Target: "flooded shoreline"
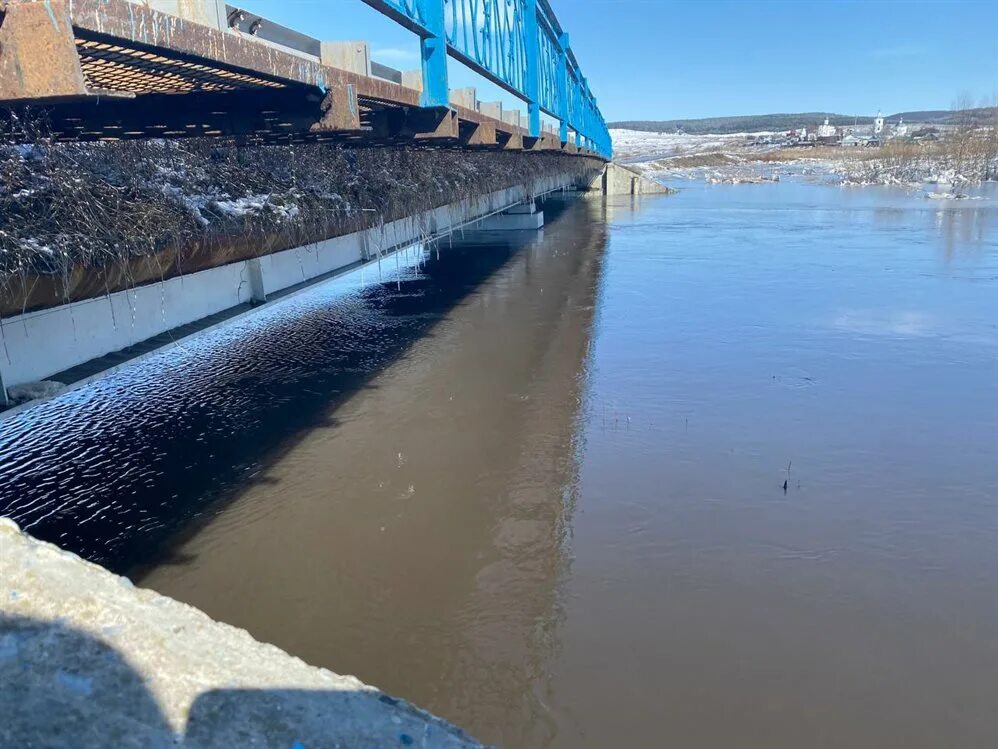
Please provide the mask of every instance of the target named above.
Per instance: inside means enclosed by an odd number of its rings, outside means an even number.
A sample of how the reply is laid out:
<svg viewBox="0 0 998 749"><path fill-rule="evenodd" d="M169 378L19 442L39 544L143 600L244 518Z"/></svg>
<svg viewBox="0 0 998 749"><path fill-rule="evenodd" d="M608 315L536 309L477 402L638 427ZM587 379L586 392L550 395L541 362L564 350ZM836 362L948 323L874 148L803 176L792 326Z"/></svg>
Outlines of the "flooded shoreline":
<svg viewBox="0 0 998 749"><path fill-rule="evenodd" d="M998 731L992 703L998 682L998 313L998 193L986 187L976 201L926 201L892 188L845 189L786 181L742 186L689 184L674 197L552 203L544 233L515 241L456 235L452 246L414 250L376 277L345 278L195 348L126 372L21 414L0 430L0 505L28 528L320 666L362 678L454 721L482 740L508 747L601 747L628 737L636 745L799 747L806 744L900 747L985 746Z"/></svg>

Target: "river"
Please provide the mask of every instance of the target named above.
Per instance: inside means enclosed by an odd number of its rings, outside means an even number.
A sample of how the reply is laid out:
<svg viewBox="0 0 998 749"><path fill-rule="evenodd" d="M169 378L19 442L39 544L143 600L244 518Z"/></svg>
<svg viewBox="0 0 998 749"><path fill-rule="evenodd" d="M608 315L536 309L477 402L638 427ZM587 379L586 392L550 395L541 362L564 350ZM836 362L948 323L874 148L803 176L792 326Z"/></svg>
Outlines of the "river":
<svg viewBox="0 0 998 749"><path fill-rule="evenodd" d="M932 201L902 189L838 187L789 181L762 185L689 185L675 196L547 202L548 224L540 235L460 235L435 247L417 247L273 306L250 318L0 422L0 509L28 529L318 665L356 676L451 719L482 740L508 747L731 746L993 747L998 733L998 190L992 184L965 201Z"/></svg>

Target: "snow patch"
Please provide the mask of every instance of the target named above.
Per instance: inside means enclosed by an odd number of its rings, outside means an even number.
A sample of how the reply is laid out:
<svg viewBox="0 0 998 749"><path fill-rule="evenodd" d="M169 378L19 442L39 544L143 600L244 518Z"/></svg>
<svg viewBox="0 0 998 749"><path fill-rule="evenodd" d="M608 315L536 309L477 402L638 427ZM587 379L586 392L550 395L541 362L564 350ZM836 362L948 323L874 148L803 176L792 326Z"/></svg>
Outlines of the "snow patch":
<svg viewBox="0 0 998 749"><path fill-rule="evenodd" d="M66 388L66 384L52 380L44 380L38 382L15 385L7 388L8 399L15 405L38 399L49 398L56 395Z"/></svg>

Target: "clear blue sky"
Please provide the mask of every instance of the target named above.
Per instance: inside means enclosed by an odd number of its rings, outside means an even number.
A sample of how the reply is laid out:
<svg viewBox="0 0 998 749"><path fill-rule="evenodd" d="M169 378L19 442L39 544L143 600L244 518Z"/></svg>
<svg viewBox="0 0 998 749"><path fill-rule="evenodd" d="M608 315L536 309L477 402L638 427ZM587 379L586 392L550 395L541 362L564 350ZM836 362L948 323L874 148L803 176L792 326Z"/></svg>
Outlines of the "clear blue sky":
<svg viewBox="0 0 998 749"><path fill-rule="evenodd" d="M797 111L832 111L848 114L948 108L959 93L969 93L975 102L998 96L998 0L820 0L812 2L733 0L551 0L607 119L665 119ZM367 39L372 45L374 59L397 68L418 68L417 45L413 36L357 0L244 0L246 8L323 39ZM480 98L509 98L452 64L452 86L478 84Z"/></svg>

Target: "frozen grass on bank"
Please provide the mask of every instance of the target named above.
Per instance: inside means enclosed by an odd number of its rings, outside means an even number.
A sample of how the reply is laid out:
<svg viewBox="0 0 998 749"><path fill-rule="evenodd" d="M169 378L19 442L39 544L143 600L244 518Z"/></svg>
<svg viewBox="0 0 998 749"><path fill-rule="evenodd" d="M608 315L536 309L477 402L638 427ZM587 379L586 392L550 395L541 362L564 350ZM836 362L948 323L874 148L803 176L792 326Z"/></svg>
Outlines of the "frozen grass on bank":
<svg viewBox="0 0 998 749"><path fill-rule="evenodd" d="M241 146L217 139L66 144L52 144L42 138L30 145L0 144L0 290L9 302L12 286L24 287L33 276L70 276L85 268L107 269L170 250L179 256L196 248L238 240L243 247L252 246L257 236L270 252L354 231L466 198L555 174L577 172L580 177L600 168L595 160L558 154L526 154L402 148L344 148L327 144Z"/></svg>

